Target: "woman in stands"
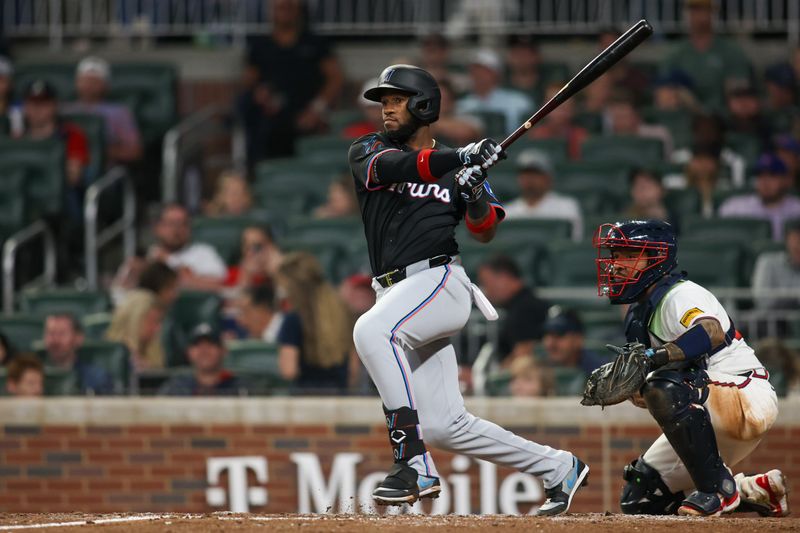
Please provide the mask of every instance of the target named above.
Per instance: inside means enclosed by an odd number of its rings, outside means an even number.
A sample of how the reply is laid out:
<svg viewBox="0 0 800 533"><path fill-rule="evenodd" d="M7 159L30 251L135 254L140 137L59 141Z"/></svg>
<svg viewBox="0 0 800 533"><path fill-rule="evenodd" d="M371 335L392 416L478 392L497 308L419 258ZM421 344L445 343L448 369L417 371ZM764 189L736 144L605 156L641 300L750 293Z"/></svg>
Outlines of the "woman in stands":
<svg viewBox="0 0 800 533"><path fill-rule="evenodd" d="M304 252L295 252L286 255L278 269L276 280L279 292L284 294L289 311L285 315L278 337L280 371L284 378L294 383L294 392L309 394L340 393L347 388L348 359L353 350L352 343L352 324L347 310L334 288L325 278L322 268L314 256Z"/></svg>

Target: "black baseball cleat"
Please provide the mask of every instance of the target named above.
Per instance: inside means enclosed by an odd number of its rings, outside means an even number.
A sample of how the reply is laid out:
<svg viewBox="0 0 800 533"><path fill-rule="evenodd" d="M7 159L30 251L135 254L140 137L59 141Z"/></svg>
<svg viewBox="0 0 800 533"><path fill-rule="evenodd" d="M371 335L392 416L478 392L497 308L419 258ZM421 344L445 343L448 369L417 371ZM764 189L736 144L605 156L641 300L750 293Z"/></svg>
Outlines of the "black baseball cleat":
<svg viewBox="0 0 800 533"><path fill-rule="evenodd" d="M568 510L574 495L580 487L588 484L588 479L589 467L584 463L575 457L573 457L573 467L564 479L557 485L549 489L545 489L546 499L536 512L535 516L553 516L565 513Z"/></svg>
<svg viewBox="0 0 800 533"><path fill-rule="evenodd" d="M388 475L373 492L373 499L377 505L392 505L413 504L419 499L438 498L441 491L441 486L439 478L419 475L415 469L409 466L407 462L399 462L394 464Z"/></svg>
<svg viewBox="0 0 800 533"><path fill-rule="evenodd" d="M689 495L682 503L677 512L678 515L687 516L699 516L703 517L716 516L734 511L740 504L741 500L737 485L729 470L726 471L716 493L707 493L696 490Z"/></svg>

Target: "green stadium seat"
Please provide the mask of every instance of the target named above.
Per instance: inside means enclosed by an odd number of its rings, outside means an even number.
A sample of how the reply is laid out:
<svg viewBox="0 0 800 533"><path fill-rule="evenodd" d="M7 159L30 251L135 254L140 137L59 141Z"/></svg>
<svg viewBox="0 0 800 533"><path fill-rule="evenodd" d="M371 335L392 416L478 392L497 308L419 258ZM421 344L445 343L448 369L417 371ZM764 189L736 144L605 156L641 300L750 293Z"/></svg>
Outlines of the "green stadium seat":
<svg viewBox="0 0 800 533"><path fill-rule="evenodd" d="M532 285L538 284L537 274L539 270L539 262L544 260L546 251L542 246L535 244L520 245L516 243L493 240L488 243L480 243L469 237L459 240L459 248L462 266L471 279L476 280L479 267L492 256L502 254L511 257L519 267L526 282Z"/></svg>
<svg viewBox="0 0 800 533"><path fill-rule="evenodd" d="M559 192L573 197L579 202L583 216L587 216L618 213L624 206L627 200L623 193L615 193L610 190L594 187L586 187L585 184L573 187L568 185L560 186L556 183L556 188Z"/></svg>
<svg viewBox="0 0 800 533"><path fill-rule="evenodd" d="M71 370L67 370L45 367L44 374L44 392L45 396L74 396L80 393L78 380L76 374Z"/></svg>
<svg viewBox="0 0 800 533"><path fill-rule="evenodd" d="M350 173L346 153L342 161L338 159L328 160L320 160L302 157L275 159L262 162L257 165L255 171L255 183L272 183L280 180L291 181L295 180L318 184L323 183L327 184L334 177L342 173Z"/></svg>
<svg viewBox="0 0 800 533"><path fill-rule="evenodd" d="M233 264L241 254L241 237L243 230L252 225L261 226L268 225L269 218L266 214L262 217L255 216L207 217L196 217L192 223L192 237L195 242L202 242L213 246L227 264Z"/></svg>
<svg viewBox="0 0 800 533"><path fill-rule="evenodd" d="M623 319L618 308L612 307L609 305L603 308L597 308L592 310L586 309L580 311L580 317L584 325L586 338L607 343L625 343L625 339Z"/></svg>
<svg viewBox="0 0 800 533"><path fill-rule="evenodd" d="M109 312L99 312L86 315L81 318L81 320L86 338L95 341L101 341L105 339L105 335L112 321L112 314Z"/></svg>
<svg viewBox="0 0 800 533"><path fill-rule="evenodd" d="M353 217L330 219L315 219L306 217L294 219L289 221L287 235L293 240L305 240L318 241L327 238L334 242L344 243L348 243L351 239L364 237L364 232L362 218L357 217Z"/></svg>
<svg viewBox="0 0 800 533"><path fill-rule="evenodd" d="M312 239L308 237L304 239L281 239L281 248L287 252L307 252L315 256L319 262L328 280L334 283L338 283L350 273L348 247L347 242L343 239L337 242L331 240L330 236L324 236L317 239Z"/></svg>
<svg viewBox="0 0 800 533"><path fill-rule="evenodd" d="M15 66L14 79L15 94L18 99L22 99L24 92L32 82L38 79L44 79L54 87L59 100L63 102L73 101L76 97L75 81L74 81L76 65L71 63L23 63Z"/></svg>
<svg viewBox="0 0 800 533"><path fill-rule="evenodd" d="M239 340L227 343L228 353L225 360L225 367L232 371L239 376L248 384L248 388L251 394L271 394L277 392L285 392L290 384L281 376L278 364L278 349L276 345L257 340Z"/></svg>
<svg viewBox="0 0 800 533"><path fill-rule="evenodd" d="M567 63L562 62L544 61L539 64L539 73L544 83L543 84L558 82L562 82L566 83L572 77L570 69Z"/></svg>
<svg viewBox="0 0 800 533"><path fill-rule="evenodd" d="M163 322L162 333L168 367L186 366L185 352L192 329L202 323L207 323L215 328L219 328L221 321L222 300L220 296L214 293L198 291L185 291L180 294Z"/></svg>
<svg viewBox="0 0 800 533"><path fill-rule="evenodd" d="M596 287L597 277L595 262L598 253L591 244L586 242L580 243L561 241L548 244L548 259L542 266L543 272L537 278L553 287Z"/></svg>
<svg viewBox="0 0 800 533"><path fill-rule="evenodd" d="M363 112L359 109L345 109L343 110L337 110L330 113L329 118L329 125L332 132L339 134L346 128L352 124L354 124L363 120Z"/></svg>
<svg viewBox="0 0 800 533"><path fill-rule="evenodd" d="M643 117L647 123L662 125L668 129L672 137L674 148L683 148L691 145L691 124L692 118L690 113L683 111L675 111L663 110L655 108L650 108L643 111Z"/></svg>
<svg viewBox="0 0 800 533"><path fill-rule="evenodd" d="M338 135L316 135L312 136L300 137L296 143L296 152L299 157L305 160L325 161L329 163L332 161L347 164L348 158L348 150L353 141L342 137Z"/></svg>
<svg viewBox="0 0 800 533"><path fill-rule="evenodd" d="M25 226L26 219L25 175L25 168L13 168L5 169L0 162L0 197L0 240L4 239Z"/></svg>
<svg viewBox="0 0 800 533"><path fill-rule="evenodd" d="M86 341L78 351L78 357L81 362L102 368L110 374L113 380L113 388L114 394L123 394L130 390L131 364L130 354L126 346L122 343L105 341Z"/></svg>
<svg viewBox="0 0 800 533"><path fill-rule="evenodd" d="M586 376L582 369L569 367L553 367L554 376L555 390L556 396L578 396L582 394L586 383Z"/></svg>
<svg viewBox="0 0 800 533"><path fill-rule="evenodd" d="M479 111L475 110L465 114L478 118L483 124L483 134L487 137L497 139L501 139L505 138L507 131L506 116L504 113L492 111Z"/></svg>
<svg viewBox="0 0 800 533"><path fill-rule="evenodd" d="M687 216L682 222L682 237L681 242L695 241L699 242L726 243L738 243L745 245L754 241L771 239L772 231L770 222L766 220L747 218L705 218L699 216Z"/></svg>
<svg viewBox="0 0 800 533"><path fill-rule="evenodd" d="M511 395L510 386L512 379L513 379L511 373L507 370L501 370L488 376L486 382L486 391L489 396L496 397L509 396Z"/></svg>
<svg viewBox="0 0 800 533"><path fill-rule="evenodd" d="M749 134L734 132L727 132L725 138L725 145L742 156L743 156L749 165L753 165L761 154L762 148L762 142L757 136Z"/></svg>
<svg viewBox="0 0 800 533"><path fill-rule="evenodd" d="M80 114L79 113L62 115L65 120L76 125L83 131L86 136L88 141L90 158L89 164L86 170L86 183L91 184L101 176L105 170L106 142L105 121L101 116L90 114Z"/></svg>
<svg viewBox="0 0 800 533"><path fill-rule="evenodd" d="M54 215L62 212L63 205L64 171L64 146L60 140L46 140L40 141L5 139L0 138L0 169L25 169L25 194L29 209L28 217L35 219L43 215Z"/></svg>
<svg viewBox="0 0 800 533"><path fill-rule="evenodd" d="M689 241L679 241L679 247L677 256L678 264L678 269L687 271L691 280L706 287L734 287L748 285L750 280L745 280L743 273L743 250L741 246L733 242L727 242L715 241L710 238L705 240Z"/></svg>
<svg viewBox="0 0 800 533"><path fill-rule="evenodd" d="M178 73L175 65L168 63L123 63L112 65L110 98L129 105L136 118L145 143L149 144L160 139L178 120L177 105Z"/></svg>
<svg viewBox="0 0 800 533"><path fill-rule="evenodd" d="M327 188L301 181L294 183L284 180L276 182L256 182L253 188L256 204L261 208L273 213L279 214L285 218L306 215L315 207L326 202Z"/></svg>
<svg viewBox="0 0 800 533"><path fill-rule="evenodd" d="M560 239L569 239L572 234L572 224L569 220L551 219L514 219L502 221L502 227L498 232L495 238L498 242L523 244L530 243L540 243Z"/></svg>
<svg viewBox="0 0 800 533"><path fill-rule="evenodd" d="M24 313L44 315L56 313L69 313L75 315L79 319L85 315L107 311L112 307L108 295L101 291L81 291L68 289L33 290L22 292L21 309Z"/></svg>
<svg viewBox="0 0 800 533"><path fill-rule="evenodd" d="M576 114L574 122L575 124L584 128L591 134L601 134L603 127L603 117L601 113L591 112L586 111Z"/></svg>
<svg viewBox="0 0 800 533"><path fill-rule="evenodd" d="M633 165L626 162L612 161L571 161L556 165L556 175L554 181L556 187L560 187L596 189L604 189L616 194L628 190L628 177Z"/></svg>
<svg viewBox="0 0 800 533"><path fill-rule="evenodd" d="M700 214L702 202L700 195L695 189L685 189L681 190L668 190L664 200L665 204L670 212L676 214L682 220L686 217L697 216Z"/></svg>
<svg viewBox="0 0 800 533"><path fill-rule="evenodd" d="M546 153L552 164L563 163L569 160L568 147L568 142L564 139L532 139L528 137L524 137L515 143L514 150L517 154L525 150L532 149Z"/></svg>
<svg viewBox="0 0 800 533"><path fill-rule="evenodd" d="M588 138L581 147L581 153L583 161L612 161L623 162L633 165L649 166L663 160L663 147L660 140L633 136L616 136L597 136Z"/></svg>
<svg viewBox="0 0 800 533"><path fill-rule="evenodd" d="M36 315L13 314L11 315L0 315L0 332L4 334L9 340L13 348L17 351L32 351L34 342L42 340L44 335L44 318Z"/></svg>
<svg viewBox="0 0 800 533"><path fill-rule="evenodd" d="M7 371L5 367L0 367L0 397L7 396L8 394L6 387L7 375Z"/></svg>

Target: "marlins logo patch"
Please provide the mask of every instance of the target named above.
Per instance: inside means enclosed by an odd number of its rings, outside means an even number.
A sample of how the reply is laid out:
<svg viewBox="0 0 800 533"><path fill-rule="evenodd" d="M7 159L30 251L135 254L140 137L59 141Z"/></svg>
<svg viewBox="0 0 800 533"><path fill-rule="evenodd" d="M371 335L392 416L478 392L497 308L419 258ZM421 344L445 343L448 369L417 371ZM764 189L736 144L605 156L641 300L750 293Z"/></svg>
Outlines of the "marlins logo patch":
<svg viewBox="0 0 800 533"><path fill-rule="evenodd" d="M683 326L688 328L692 320L697 316L703 313L702 309L695 307L685 312L680 321Z"/></svg>

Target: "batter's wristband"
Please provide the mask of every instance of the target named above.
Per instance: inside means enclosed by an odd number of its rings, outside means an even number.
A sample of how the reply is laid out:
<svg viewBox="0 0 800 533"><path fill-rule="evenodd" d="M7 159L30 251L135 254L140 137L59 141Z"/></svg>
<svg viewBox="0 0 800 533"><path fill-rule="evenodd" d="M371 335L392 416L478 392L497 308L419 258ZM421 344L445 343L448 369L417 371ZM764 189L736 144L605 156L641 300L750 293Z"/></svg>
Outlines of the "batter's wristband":
<svg viewBox="0 0 800 533"><path fill-rule="evenodd" d="M434 176L430 168L431 156L434 151L433 149L424 149L419 151L417 158L417 173L424 182L435 182L438 178Z"/></svg>
<svg viewBox="0 0 800 533"><path fill-rule="evenodd" d="M472 223L469 217L465 215L466 225L470 233L479 234L484 233L493 227L497 220L497 215L494 205L489 204L490 209L483 221L477 224Z"/></svg>

